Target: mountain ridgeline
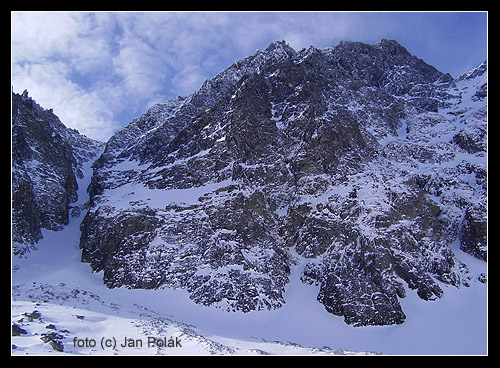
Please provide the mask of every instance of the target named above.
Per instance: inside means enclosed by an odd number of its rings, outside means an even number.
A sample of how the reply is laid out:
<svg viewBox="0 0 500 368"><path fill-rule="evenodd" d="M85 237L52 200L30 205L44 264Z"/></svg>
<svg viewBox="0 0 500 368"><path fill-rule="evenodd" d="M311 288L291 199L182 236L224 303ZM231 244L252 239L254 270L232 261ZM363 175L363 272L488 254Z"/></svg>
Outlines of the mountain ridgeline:
<svg viewBox="0 0 500 368"><path fill-rule="evenodd" d="M104 143L98 142L80 134L75 130L66 128L51 109L44 109L28 96L28 91L20 95L12 92L12 239L13 253L22 255L36 248L36 243L43 237L41 229L61 230L68 224L70 213L83 210L70 204L77 202L77 178L84 176L81 168L83 163L94 158L103 149Z"/></svg>
<svg viewBox="0 0 500 368"><path fill-rule="evenodd" d="M109 287L186 289L194 303L242 312L279 308L286 303L286 291L292 268L301 266L301 281L318 287L317 299L327 310L355 326L401 324L406 317L399 300L414 291L424 300L437 300L443 295L443 284L461 288L479 281L454 254L460 250L487 261L487 62L455 80L411 54L394 40L383 40L373 46L358 42L342 42L332 48L294 50L282 40L236 63L204 83L196 93L156 105L113 135L94 164L88 212L81 225L82 262L88 262L94 271L103 271L103 282ZM34 218L36 210L15 205L19 228L42 223ZM14 162L29 162L16 127L13 142ZM54 167L79 167L77 162L53 162ZM20 183L13 187L14 198L21 189ZM64 225L65 204L62 219L52 222ZM36 230L28 243L39 239ZM62 175L70 190L72 181ZM62 153L57 157L72 157Z"/></svg>

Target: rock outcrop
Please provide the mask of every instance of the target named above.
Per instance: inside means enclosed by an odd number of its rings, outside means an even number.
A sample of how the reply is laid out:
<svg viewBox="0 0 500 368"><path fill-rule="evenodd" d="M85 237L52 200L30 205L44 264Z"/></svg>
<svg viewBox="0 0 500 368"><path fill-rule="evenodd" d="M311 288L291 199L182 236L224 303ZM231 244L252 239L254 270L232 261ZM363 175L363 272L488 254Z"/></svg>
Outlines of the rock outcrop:
<svg viewBox="0 0 500 368"><path fill-rule="evenodd" d="M399 302L410 288L425 300L439 299L443 293L442 283L462 288L472 281L466 266L457 259L450 245L458 241L462 250L486 261L486 194L487 172L486 62L457 81L417 58L392 39L373 45L345 41L334 47L319 49L312 47L297 52L281 41L238 62L203 84L200 90L185 98L179 98L155 106L114 135L95 164L91 187L91 207L81 226L82 259L96 271L104 271L104 282L110 287L151 288L185 288L195 302L243 312L283 306L291 268L297 266L299 258L307 258L301 281L319 286L318 300L326 309L354 326L400 324L407 318Z"/></svg>
<svg viewBox="0 0 500 368"><path fill-rule="evenodd" d="M82 163L94 158L100 151L104 144L90 139L71 129L65 127L51 109L47 110L41 107L25 92L21 95L12 93L12 237L14 254L21 254L36 248L36 244L42 237L41 229L60 230L69 222L71 203L77 202L77 179L82 177Z"/></svg>

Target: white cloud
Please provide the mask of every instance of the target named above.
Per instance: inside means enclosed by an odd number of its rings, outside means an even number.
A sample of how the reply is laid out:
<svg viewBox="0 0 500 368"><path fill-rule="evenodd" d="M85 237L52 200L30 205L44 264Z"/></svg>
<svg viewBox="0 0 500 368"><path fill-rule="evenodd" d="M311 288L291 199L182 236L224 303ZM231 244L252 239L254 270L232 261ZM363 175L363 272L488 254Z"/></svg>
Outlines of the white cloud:
<svg viewBox="0 0 500 368"><path fill-rule="evenodd" d="M49 57L56 53L62 54L66 54L71 46L71 42L79 32L80 25L74 15L70 13L44 13L42 17L37 13L24 12L20 13L14 12L12 15L12 33L13 57L15 61L22 61L45 58Z"/></svg>
<svg viewBox="0 0 500 368"><path fill-rule="evenodd" d="M96 139L107 140L119 126L114 116L124 108L110 99L115 93L104 94L102 89L96 88L103 85L103 80L115 79L112 87L123 97L123 93L119 90L121 81L115 78L112 61L112 34L107 17L81 13L21 13L13 12L12 17L12 83L15 93L28 89L32 97L45 108L52 108L66 126L78 129L82 133ZM126 102L122 101L126 107Z"/></svg>
<svg viewBox="0 0 500 368"><path fill-rule="evenodd" d="M204 80L207 79L205 74L201 68L197 67L188 67L183 70L177 73L172 79L172 84L173 88L180 95L185 96L200 88Z"/></svg>
<svg viewBox="0 0 500 368"><path fill-rule="evenodd" d="M94 91L86 91L68 79L67 74L69 73L68 66L59 62L35 64L34 63L13 67L13 73L16 77L13 81L14 91L18 93L24 91L24 86L29 85L29 93L43 108L53 108L54 112L66 126L78 129L81 133L100 140L107 140L118 127L107 105L107 99Z"/></svg>

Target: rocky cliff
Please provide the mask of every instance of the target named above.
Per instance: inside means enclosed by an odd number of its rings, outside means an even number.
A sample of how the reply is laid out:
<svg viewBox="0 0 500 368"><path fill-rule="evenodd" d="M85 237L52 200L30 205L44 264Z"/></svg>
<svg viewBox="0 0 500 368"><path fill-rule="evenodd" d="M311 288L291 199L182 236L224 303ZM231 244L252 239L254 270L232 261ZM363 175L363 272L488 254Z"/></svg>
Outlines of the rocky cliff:
<svg viewBox="0 0 500 368"><path fill-rule="evenodd" d="M14 254L22 254L36 248L36 244L42 237L42 229L61 230L69 221L71 206L77 199L77 178L82 176L81 166L83 162L93 159L103 147L103 143L92 140L71 129L65 127L51 109L44 109L28 96L26 91L21 95L12 92L12 237Z"/></svg>
<svg viewBox="0 0 500 368"><path fill-rule="evenodd" d="M465 288L474 278L454 254L454 244L476 257L486 260L487 110L486 62L456 80L415 57L395 41L384 40L374 45L344 41L334 47L319 49L312 47L297 52L281 41L236 63L204 83L196 93L155 106L113 136L94 166L94 175L89 189L91 206L81 226L82 261L89 262L94 271L103 271L105 285L111 287L187 289L194 302L242 312L282 307L291 269L307 258L301 281L319 286L318 300L326 309L354 326L400 324L407 318L399 302L409 290L427 301L441 298L444 284Z"/></svg>

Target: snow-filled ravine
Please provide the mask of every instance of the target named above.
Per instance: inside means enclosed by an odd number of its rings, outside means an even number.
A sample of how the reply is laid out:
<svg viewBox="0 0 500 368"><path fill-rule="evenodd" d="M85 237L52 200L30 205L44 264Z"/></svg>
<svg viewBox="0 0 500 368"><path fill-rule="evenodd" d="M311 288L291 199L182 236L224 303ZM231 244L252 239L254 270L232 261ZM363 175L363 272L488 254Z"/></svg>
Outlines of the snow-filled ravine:
<svg viewBox="0 0 500 368"><path fill-rule="evenodd" d="M486 271L486 263L463 253L457 244L453 250L459 259L467 265L474 278L470 287L457 288L443 284L444 295L436 301L424 301L418 298L415 291L407 289L407 297L400 300L407 319L403 324L383 327L353 327L345 324L342 318L328 313L316 299L319 287L304 284L299 280L305 261L294 266L284 295L286 303L281 309L272 311L230 312L193 303L185 291L168 289L150 290L108 289L102 283L102 273L93 273L88 264L80 263L79 226L85 214L83 210L80 216L70 219L69 225L59 232L45 231L36 251L29 253L22 258L12 257L12 321L17 336L12 336L12 355L101 354L164 355L253 354L343 354L454 355L487 355L487 285L477 281L477 276ZM74 205L83 204L88 198L86 191L91 175L90 161L85 166L85 177L79 181L79 201Z"/></svg>

